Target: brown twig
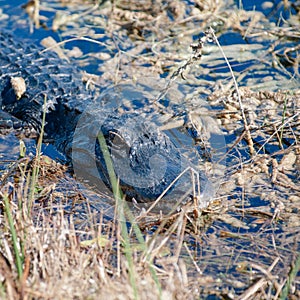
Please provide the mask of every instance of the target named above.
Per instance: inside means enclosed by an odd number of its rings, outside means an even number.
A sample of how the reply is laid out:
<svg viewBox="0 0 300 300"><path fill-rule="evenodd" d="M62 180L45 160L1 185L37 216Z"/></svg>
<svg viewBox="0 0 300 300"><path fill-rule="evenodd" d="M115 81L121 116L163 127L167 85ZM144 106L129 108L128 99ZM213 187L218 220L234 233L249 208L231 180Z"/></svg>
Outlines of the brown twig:
<svg viewBox="0 0 300 300"><path fill-rule="evenodd" d="M202 55L202 51L204 44L211 41L211 36L209 31L204 33L206 34L205 35L199 39L197 43L194 43L189 46L193 49L193 53L185 63L181 66L173 73L168 81L165 86L153 102L154 103L158 102L159 101L165 96L169 89L172 83L180 76L184 79L185 79L183 74L186 69L190 66L201 59Z"/></svg>

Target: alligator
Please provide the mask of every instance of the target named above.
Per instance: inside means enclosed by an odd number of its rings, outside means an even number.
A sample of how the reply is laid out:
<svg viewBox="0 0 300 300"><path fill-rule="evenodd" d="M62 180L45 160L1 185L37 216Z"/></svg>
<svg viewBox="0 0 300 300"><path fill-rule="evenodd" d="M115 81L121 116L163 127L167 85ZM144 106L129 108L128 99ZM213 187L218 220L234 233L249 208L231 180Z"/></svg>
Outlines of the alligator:
<svg viewBox="0 0 300 300"><path fill-rule="evenodd" d="M133 84L116 85L97 96L83 84L80 69L59 57L55 52L43 51L42 47L19 38L10 33L0 31L0 125L5 124L6 129L13 129L22 130L39 135L43 128L43 142L52 143L60 153L64 154L78 172L92 174L111 189L110 174L98 134L101 132L110 155L121 189L128 199L135 199L139 202L149 202L155 199L169 187L188 164L182 157L180 150L166 133L162 132L154 122L148 120L140 109L141 103L149 101L143 92L138 90ZM123 104L125 99L137 104L130 109Z"/></svg>

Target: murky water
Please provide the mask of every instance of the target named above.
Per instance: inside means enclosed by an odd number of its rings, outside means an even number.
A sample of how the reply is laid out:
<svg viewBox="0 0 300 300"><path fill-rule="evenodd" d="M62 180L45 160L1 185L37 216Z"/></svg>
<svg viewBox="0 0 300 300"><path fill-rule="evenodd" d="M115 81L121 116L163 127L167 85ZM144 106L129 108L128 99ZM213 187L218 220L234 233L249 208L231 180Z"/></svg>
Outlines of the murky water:
<svg viewBox="0 0 300 300"><path fill-rule="evenodd" d="M203 143L196 147L196 161L202 161L208 156L214 155L219 159L224 156L227 149L226 145L231 145L236 138L236 134L233 135L219 128L217 133L212 133L208 127L219 127L211 124L215 119L205 115L218 112L218 106L211 106L193 95L195 92L206 97L212 87L219 84L225 86L231 79L230 72L217 46L209 44L204 48L200 68L196 66L187 74L191 75L187 80L183 81L178 78L178 82L161 103L170 116L176 121L184 122L185 118L190 118L189 112L194 110L201 111L193 122L197 120L202 128L208 131L210 142L215 138L215 146L209 145L215 149L205 150ZM224 30L224 20L220 19L217 23L207 24L214 27L220 43L236 75L240 86L247 86L257 89L266 89L274 91L281 87L297 88L299 83L297 76L292 76L293 67L272 66L274 58L267 48L274 42L273 38L268 39L245 32L243 36L232 25L232 29ZM57 40L68 38L61 36L62 31L55 31L50 30L59 19L57 10L64 14L65 8L54 2L42 7L41 28L37 30L23 8L24 1L15 1L13 7L9 1L1 1L1 7L3 12L1 22L5 28L11 31L16 35L37 43L42 39L50 35ZM98 58L95 54L100 53L102 58L105 54L109 57L117 56L116 41L103 34L104 30L99 26L95 26L95 34L100 36L100 45L89 41L75 41L69 42L64 45L67 49L73 49L79 47L81 54L78 63L81 69L100 76L99 87L96 82L96 88L102 88L111 82L106 80L102 82L108 69L101 67L106 65L107 61ZM271 30L274 23L278 24L296 12L292 5L288 10L283 6L281 1L274 3L246 1L236 1L235 5L228 0L228 10L231 15L236 14L242 21L251 23L251 16L245 16L237 9L242 7L248 11L259 11L259 23L252 25L261 31L262 25ZM190 153L193 147L195 137L188 137L183 129L177 128L173 130L168 130L170 137L180 141L181 147L190 143ZM168 83L168 79L164 79L165 74L161 74L160 84L155 86L155 80L142 79L144 86L153 85L152 90L148 95L154 99ZM227 158L228 167L235 164L235 156L245 162L249 157L246 144L240 147L231 153L231 158ZM160 50L162 54L167 54L178 46L178 40L173 41L163 40L156 46L155 51ZM123 35L120 35L117 43L122 50L129 53L135 44L134 40L122 41ZM53 158L63 161L64 157L52 147L44 145L43 152ZM86 26L89 20L83 19L77 23L81 26ZM15 159L17 155L5 157L6 149L3 153L4 160ZM144 65L137 64L137 74L143 71ZM197 26L198 19L194 24L187 24L187 29ZM297 41L290 37L290 46L296 45ZM193 41L200 37L195 32L192 36ZM124 65L125 71L124 76L129 76L126 69L127 61ZM69 37L73 35L72 24L69 31ZM18 141L11 145L18 147ZM32 145L28 145L29 149L32 151ZM279 43L279 48L285 46ZM159 123L164 124L165 119ZM187 103L186 98L190 99Z"/></svg>
<svg viewBox="0 0 300 300"><path fill-rule="evenodd" d="M166 98L161 103L164 113L157 109L158 122L161 126L174 125L167 132L180 147L194 148L190 158L198 162L203 171L209 172L217 161L220 165L219 174L221 188L217 196L233 209L228 213L223 212L201 236L191 234L189 244L205 274L226 274L232 280L225 284L230 287L236 276L248 280L246 275L238 272L238 261L258 261L270 266L273 257L278 256L292 258L292 249L299 249L299 239L297 202L300 171L297 148L299 141L299 94L295 94L299 86L299 65L295 63L299 49L299 32L291 25L299 23L299 16L293 3L286 9L281 1L229 1L217 11L218 19L202 17L195 13L195 2L185 1L184 11L169 12L174 21L170 29L165 23L159 24L154 13L152 19L136 24L123 16L115 23L110 23L109 16L100 13L78 19L62 26L62 30L52 31L56 11L84 12L87 8L63 7L55 1L48 2L41 10L43 27L30 33L30 19L21 7L22 1L0 1L0 6L3 10L1 24L16 35L37 43L43 38L50 35L58 41L67 39L77 34L84 35L90 30L92 36L97 38L102 44L86 41L74 41L66 43L63 47L73 51L73 60L82 69L99 76L94 82L96 90L103 91L109 86L125 79L142 83L149 97L155 99L167 84L170 77L191 55L190 42L196 42L203 32L204 27L212 26L235 74L238 84L248 101L244 103L252 133L257 155L250 157L248 144L245 139L233 144L243 133L244 128L236 95L231 91L232 77L218 46L212 43L204 45L202 59L195 63L173 82ZM18 157L19 141L11 134L0 138L0 150L2 170ZM104 208L98 205L100 197L89 191L85 191L93 209L97 211ZM57 160L63 158L53 147L44 145L43 152ZM79 208L76 217L84 222L86 207ZM27 140L28 151L34 153L34 140ZM278 211L283 215L279 222L273 222ZM271 94L281 89L290 91L285 94ZM278 270L289 264L283 258ZM194 126L183 128L182 123L187 121ZM257 91L267 91L268 95L264 96ZM205 15L205 8L197 8ZM66 205L66 210L72 210L71 205ZM108 215L114 215L111 206ZM110 202L107 201L105 208L109 209ZM215 159L211 160L211 154L215 155ZM259 218L262 214L268 218ZM250 256L249 249L254 249ZM216 261L217 256L222 262ZM279 30L277 24L282 25Z"/></svg>

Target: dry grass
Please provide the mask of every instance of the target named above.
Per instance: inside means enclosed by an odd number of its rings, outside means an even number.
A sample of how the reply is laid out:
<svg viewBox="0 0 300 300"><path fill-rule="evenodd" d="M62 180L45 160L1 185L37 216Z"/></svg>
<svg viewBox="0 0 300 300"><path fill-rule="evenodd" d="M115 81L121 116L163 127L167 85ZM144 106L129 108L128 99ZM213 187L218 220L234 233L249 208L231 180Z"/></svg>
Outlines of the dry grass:
<svg viewBox="0 0 300 300"><path fill-rule="evenodd" d="M162 214L150 211L144 215L132 208L134 215L121 203L116 205L115 213L109 216L94 203L102 200L86 197L64 167L43 156L16 158L11 168L5 167L1 177L0 228L0 299L156 299L196 299L200 298L227 299L300 299L300 277L299 218L300 196L299 184L300 160L300 100L299 83L299 11L278 26L261 13L254 10L249 10L219 1L160 1L123 1L106 1L99 6L81 1L61 1L68 6L68 12L62 12L47 20L44 12L52 10L35 0L38 9L32 11L33 1L27 8L31 13L35 27L42 25L62 30L62 38L89 41L96 39L101 49L79 60L81 66L99 65L100 76L89 77L88 83L100 87L119 82L126 78L159 88L152 100L158 102L168 91L171 102L183 111L196 118L191 120L193 127L204 112L219 123L226 135L235 137L227 141L227 170L215 200L209 207L199 210L192 204L183 205L179 211ZM221 37L230 31L248 40L249 44L220 45L234 73L224 67L220 48L211 44L205 44L200 56L193 60L198 53L187 49L189 44L195 45L193 38L210 26L214 27L216 36ZM211 105L209 111L199 107L199 94ZM288 1L279 1L278 6L285 5L291 10L293 4ZM204 138L196 141L208 152ZM205 171L211 169L211 162L203 162ZM76 52L74 48L64 54L72 56ZM169 74L166 80L161 79L160 74ZM38 169L37 177L33 178L34 167ZM143 78L146 73L155 79ZM197 129L205 130L204 122ZM55 2L54 10L61 6ZM235 72L235 68L242 68L241 72Z"/></svg>
<svg viewBox="0 0 300 300"><path fill-rule="evenodd" d="M113 220L91 223L85 227L85 231L77 229L78 225L71 215L66 215L63 204L66 200L54 190L46 196L44 190L49 182L54 183L49 177L49 173L56 172L63 167L46 165L42 163L40 181L35 183L40 192L35 195L37 201L35 207L28 213L29 196L27 182L32 180L31 173L27 172L19 174L15 183L6 183L2 188L1 195L5 211L1 218L1 267L0 272L2 285L1 289L3 297L9 299L30 299L34 298L51 299L72 299L81 298L98 299L109 295L110 299L128 299L141 298L158 299L191 298L184 261L180 263L180 269L177 261L170 257L170 253L164 254L162 247L166 241L161 241L161 237L154 238L143 246L131 233L130 251L132 262L131 266L125 251L129 251L121 228L127 228L128 224ZM182 225L182 221L174 225L172 231L165 235L164 239L168 240ZM9 221L8 212L12 215L13 225L17 237L14 241L11 227ZM136 290L134 290L132 280L129 276L132 268ZM160 268L153 263L156 257L160 257ZM16 257L21 260L21 272L18 272L18 264ZM98 217L102 219L100 211ZM96 218L94 214L90 219Z"/></svg>

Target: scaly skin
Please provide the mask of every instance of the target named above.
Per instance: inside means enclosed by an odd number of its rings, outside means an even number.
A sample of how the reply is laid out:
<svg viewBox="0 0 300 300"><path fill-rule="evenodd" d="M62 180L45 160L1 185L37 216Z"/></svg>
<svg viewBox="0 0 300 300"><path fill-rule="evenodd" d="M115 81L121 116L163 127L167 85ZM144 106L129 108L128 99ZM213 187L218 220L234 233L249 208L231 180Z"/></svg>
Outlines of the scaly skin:
<svg viewBox="0 0 300 300"><path fill-rule="evenodd" d="M158 130L157 126L143 118L142 112L134 111L121 112L123 97L127 100L137 100L144 95L140 92L135 93L135 87L130 85L116 86L109 90L101 97L93 97L92 93L85 88L79 71L76 67L61 59L54 53L44 52L36 45L19 40L15 37L5 32L0 32L0 102L2 111L0 111L0 124L6 123L10 127L25 127L35 130L38 134L41 130L45 96L47 103L44 141L51 143L73 163L87 174L95 172L89 162L95 159L98 175L91 174L99 177L106 185L110 186L106 167L103 156L96 138L99 130L103 132L112 160L115 165L115 171L120 180L120 185L127 196L142 202L153 200L160 195L179 174L182 170L182 159L180 153L168 136ZM25 80L26 91L18 100L15 91L11 85L11 77L20 77ZM107 109L104 103L118 103Z"/></svg>

